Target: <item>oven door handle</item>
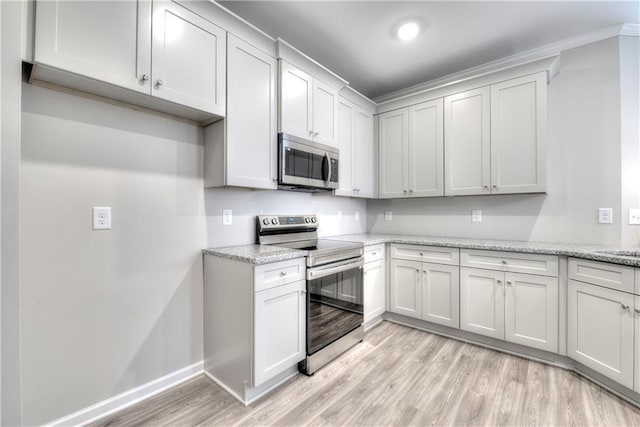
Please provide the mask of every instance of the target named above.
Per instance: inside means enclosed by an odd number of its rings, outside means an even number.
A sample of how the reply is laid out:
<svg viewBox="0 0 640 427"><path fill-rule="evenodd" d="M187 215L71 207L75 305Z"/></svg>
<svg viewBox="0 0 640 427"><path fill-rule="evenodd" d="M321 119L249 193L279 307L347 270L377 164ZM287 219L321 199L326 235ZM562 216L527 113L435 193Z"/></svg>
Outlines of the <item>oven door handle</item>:
<svg viewBox="0 0 640 427"><path fill-rule="evenodd" d="M331 264L329 265L316 267L307 269L307 280L311 280L320 278L325 277L329 275L354 269L358 268L362 268L364 261L362 257L355 260L349 260L344 262Z"/></svg>

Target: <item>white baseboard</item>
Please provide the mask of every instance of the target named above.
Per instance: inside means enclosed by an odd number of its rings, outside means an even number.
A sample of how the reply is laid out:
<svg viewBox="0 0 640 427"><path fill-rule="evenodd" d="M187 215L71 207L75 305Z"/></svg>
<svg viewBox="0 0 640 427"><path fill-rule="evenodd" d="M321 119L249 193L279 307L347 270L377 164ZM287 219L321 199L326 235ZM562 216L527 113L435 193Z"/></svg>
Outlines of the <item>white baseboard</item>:
<svg viewBox="0 0 640 427"><path fill-rule="evenodd" d="M46 424L46 426L79 426L87 424L130 406L188 380L198 375L203 373L203 362L201 361L194 364L173 372L169 374L110 398L71 414Z"/></svg>

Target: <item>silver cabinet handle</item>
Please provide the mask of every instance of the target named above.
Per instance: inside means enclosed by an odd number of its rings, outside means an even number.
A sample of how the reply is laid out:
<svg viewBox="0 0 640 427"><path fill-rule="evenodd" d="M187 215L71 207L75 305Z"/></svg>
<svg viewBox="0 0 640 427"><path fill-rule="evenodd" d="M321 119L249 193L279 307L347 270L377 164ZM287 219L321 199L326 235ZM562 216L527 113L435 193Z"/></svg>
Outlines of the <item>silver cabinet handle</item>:
<svg viewBox="0 0 640 427"><path fill-rule="evenodd" d="M156 82L156 86L159 87L163 85L164 84L163 80L159 79Z"/></svg>
<svg viewBox="0 0 640 427"><path fill-rule="evenodd" d="M493 190L494 189L498 189L497 185L492 185Z"/></svg>
<svg viewBox="0 0 640 427"><path fill-rule="evenodd" d="M317 137L319 136L319 132L314 132L314 136Z"/></svg>
<svg viewBox="0 0 640 427"><path fill-rule="evenodd" d="M143 82L147 82L150 78L148 74L144 74L142 75L140 80Z"/></svg>
<svg viewBox="0 0 640 427"><path fill-rule="evenodd" d="M423 256L424 255L423 252L418 253L421 255L419 256Z"/></svg>
<svg viewBox="0 0 640 427"><path fill-rule="evenodd" d="M309 133L310 136L313 136L314 132L313 130L310 130Z"/></svg>
<svg viewBox="0 0 640 427"><path fill-rule="evenodd" d="M503 281L498 279L497 282L499 284L503 283L501 282Z"/></svg>
<svg viewBox="0 0 640 427"><path fill-rule="evenodd" d="M505 260L500 261L503 263L501 264L507 264L507 261Z"/></svg>
<svg viewBox="0 0 640 427"><path fill-rule="evenodd" d="M409 189L409 193L413 194L411 193L413 193L413 189Z"/></svg>
<svg viewBox="0 0 640 427"><path fill-rule="evenodd" d="M635 310L636 314L640 314L640 308L636 308Z"/></svg>
<svg viewBox="0 0 640 427"><path fill-rule="evenodd" d="M630 307L629 305L622 303L621 304L621 308L626 311L628 311Z"/></svg>
<svg viewBox="0 0 640 427"><path fill-rule="evenodd" d="M372 256L375 256L377 253L376 252L372 252Z"/></svg>
<svg viewBox="0 0 640 427"><path fill-rule="evenodd" d="M507 285L512 285L512 282L511 281L507 281Z"/></svg>
<svg viewBox="0 0 640 427"><path fill-rule="evenodd" d="M301 290L301 294L304 295L308 292L305 290Z"/></svg>
<svg viewBox="0 0 640 427"><path fill-rule="evenodd" d="M287 272L285 271L281 271L281 276L286 276L287 274Z"/></svg>
<svg viewBox="0 0 640 427"><path fill-rule="evenodd" d="M484 190L485 189L488 189L490 187L487 185L483 185Z"/></svg>
<svg viewBox="0 0 640 427"><path fill-rule="evenodd" d="M418 273L421 271L418 269L415 270L417 274Z"/></svg>

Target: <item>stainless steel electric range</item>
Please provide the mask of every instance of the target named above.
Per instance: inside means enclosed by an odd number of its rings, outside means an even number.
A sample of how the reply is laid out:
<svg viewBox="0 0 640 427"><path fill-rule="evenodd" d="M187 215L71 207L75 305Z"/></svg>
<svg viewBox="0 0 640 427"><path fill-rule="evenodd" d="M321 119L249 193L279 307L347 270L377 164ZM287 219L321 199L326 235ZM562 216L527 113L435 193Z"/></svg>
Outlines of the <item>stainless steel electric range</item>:
<svg viewBox="0 0 640 427"><path fill-rule="evenodd" d="M306 293L306 348L307 356L299 365L299 370L305 374L310 375L348 349L362 340L364 333L363 324L363 244L326 239L319 239L317 231L319 225L316 215L262 215L257 217L257 235L259 243L297 249L307 250Z"/></svg>

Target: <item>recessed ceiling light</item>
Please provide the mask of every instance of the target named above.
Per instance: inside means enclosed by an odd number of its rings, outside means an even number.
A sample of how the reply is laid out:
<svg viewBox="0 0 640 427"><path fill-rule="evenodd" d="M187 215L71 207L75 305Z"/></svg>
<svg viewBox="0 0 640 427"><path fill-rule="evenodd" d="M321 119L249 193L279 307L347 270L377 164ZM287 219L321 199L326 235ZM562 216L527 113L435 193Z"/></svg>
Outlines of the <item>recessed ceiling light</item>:
<svg viewBox="0 0 640 427"><path fill-rule="evenodd" d="M413 22L409 22L402 25L398 28L397 35L399 39L406 41L414 39L418 35L419 31L419 27L417 23Z"/></svg>

